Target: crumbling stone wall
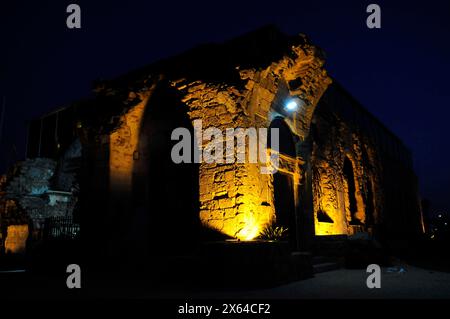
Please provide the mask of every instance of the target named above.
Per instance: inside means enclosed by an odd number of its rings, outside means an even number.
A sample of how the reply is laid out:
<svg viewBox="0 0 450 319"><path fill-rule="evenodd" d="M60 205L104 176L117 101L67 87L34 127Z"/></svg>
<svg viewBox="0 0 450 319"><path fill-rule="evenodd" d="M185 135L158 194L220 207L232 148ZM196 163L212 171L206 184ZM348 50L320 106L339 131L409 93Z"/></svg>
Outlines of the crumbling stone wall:
<svg viewBox="0 0 450 319"><path fill-rule="evenodd" d="M294 47L279 60L264 68L243 69L236 67L244 84L242 89L236 86L207 84L200 82L187 83L183 81L177 81L175 85L185 95L183 100L189 107L191 120L201 119L205 127L217 127L223 131L228 128L268 128L275 117L283 117L301 142L309 132L309 125L314 108L330 81L323 67L324 61L321 57L317 48L308 43L304 43ZM261 174L262 163L254 164L210 164L202 163L200 167L200 184L201 218L204 223L229 235L243 239L253 239L267 225L276 220L272 175ZM293 159L294 165L285 164L290 161L282 161L281 168L287 168L287 173L294 175L294 180L299 183L302 160L299 153L297 158ZM290 97L299 97L304 104L297 114L286 114L284 106Z"/></svg>
<svg viewBox="0 0 450 319"><path fill-rule="evenodd" d="M17 204L25 213L30 219L41 220L49 217L62 216L70 216L76 200L68 193L54 191L51 189L52 181L56 168L56 161L51 159L39 158L28 160L18 163L7 185L5 194L6 198L14 200Z"/></svg>
<svg viewBox="0 0 450 319"><path fill-rule="evenodd" d="M212 81L181 74L153 74L146 77L151 80L140 84L134 82L132 91L102 87L96 91L101 94L114 94L125 97L123 101L124 105L130 105L130 95L133 99L133 105L125 107L117 126L112 133L99 138L99 140L108 140L110 148L110 185L120 185L120 192L131 188L131 175L133 164L133 158L136 154L140 129L143 124L139 121L147 108L151 108L147 101L160 80L168 81L180 94L180 101L188 106L188 114L193 124L195 120L202 120L203 130L214 127L224 132L230 128L268 128L274 118L283 117L297 138L297 142L301 143L309 133L309 126L315 106L328 85L331 81L323 67L324 61L320 50L309 43L305 37L300 36L297 45L292 45L284 55L271 63L257 67L246 68L238 64L230 72L234 72L237 81ZM202 162L200 166L199 179L200 218L205 225L230 236L241 239L252 239L258 236L263 227L276 220L272 180L271 174L261 174L261 168L266 164L256 163L210 163ZM299 151L296 158L281 158L280 169L294 177L296 185L300 184L303 163L302 156ZM287 114L284 108L287 100L297 96L303 104L297 112ZM235 149L234 156L237 156L236 143L233 143ZM203 141L203 148L210 141Z"/></svg>
<svg viewBox="0 0 450 319"><path fill-rule="evenodd" d="M26 249L26 243L29 233L27 224L23 225L11 225L7 227L7 236L5 242L5 253L7 254L11 253L12 254L20 254L25 253Z"/></svg>
<svg viewBox="0 0 450 319"><path fill-rule="evenodd" d="M120 193L124 189L131 189L133 166L133 159L136 155L138 151L139 136L142 125L142 119L149 95L149 91L145 91L139 95L140 102L135 106L131 108L124 114L120 116L120 125L108 136L103 137L104 139L108 139L110 152L109 160L111 183L111 191ZM130 91L130 98L135 99L135 93Z"/></svg>
<svg viewBox="0 0 450 319"><path fill-rule="evenodd" d="M172 213L185 210L182 204L191 203L189 190L177 187L179 171L172 166L169 174L149 174L166 164L167 147L150 149L161 135L165 135L163 142L168 144L167 132L174 123L190 123L195 129L197 121L202 121L202 129L215 128L224 133L229 129L268 128L280 120L288 126L295 150L288 155L280 153L278 171L292 192L295 209L287 219L295 219L295 234L299 239L293 248L308 249L308 245L301 245L317 235L353 234L359 231L370 231L372 226L383 221L386 206L392 211L400 211L389 223L393 230L404 222L415 223L416 217L408 218L408 210L416 210L417 193L408 184L417 183L411 167L405 167L403 157L409 157L404 151L399 155L387 156L381 162L377 139L368 138L363 129L355 129L348 120L332 112L326 116L317 113L317 106L333 84L325 69L323 52L304 36L290 37L272 29L264 30L218 45L203 46L176 57L161 61L116 79L97 83L94 89L95 97L85 101L76 102L68 109L77 137L62 158L52 160L39 158L19 163L8 176L0 180L0 239L5 239L8 227L28 224L38 230L46 217L71 215L77 202L78 190L82 199L83 229L86 246L90 256L105 257L97 251L107 252L131 250L153 252L149 247L138 248L140 243L154 241L153 250L176 232L181 233L172 247L178 249L181 241L187 241L184 225ZM277 222L283 212L277 211L273 174L261 174L267 163L237 163L241 151L234 140L224 140L223 149L232 146L233 162L215 163L201 162L198 167L198 206L194 202L188 213L195 210L203 225L225 235L242 240L253 240L267 226ZM149 214L164 214L171 215L149 226ZM404 189L404 197L412 204L396 203L399 185ZM388 178L382 179L381 164L392 178L403 180L402 184L394 183ZM343 172L346 161L351 163L352 184ZM297 101L298 109L288 111L285 106L292 98ZM162 119L148 116L155 107L163 114ZM186 191L185 202L166 203L180 199L180 190ZM149 160L159 156L160 149L164 152L153 168ZM203 150L210 146L210 141L199 139ZM151 227L159 229L152 238L146 235L152 232ZM49 150L60 147L48 141ZM355 211L349 210L354 196ZM64 148L71 143L72 136L65 141ZM183 113L183 120L171 113ZM244 153L250 150L247 142ZM79 169L80 179L74 171ZM271 149L267 155L277 152ZM389 201L383 199L389 193Z"/></svg>
<svg viewBox="0 0 450 319"><path fill-rule="evenodd" d="M51 188L56 168L56 161L44 158L37 158L18 162L2 180L0 199L0 226L5 245L5 249L13 253L23 252L25 241L29 234L33 231L36 236L43 228L45 219L49 217L66 216L72 216L73 209L76 203L76 199L69 192L53 191ZM32 226L31 230L28 226Z"/></svg>
<svg viewBox="0 0 450 319"><path fill-rule="evenodd" d="M351 235L360 231L371 231L374 224L378 224L382 221L381 210L383 203L383 191L381 187L382 170L377 147L363 132L356 130L337 114L327 111L316 114L313 120L313 151L312 155L314 214L316 235ZM354 180L355 191L350 193L348 182L344 172L344 160L350 161ZM350 211L350 196L354 196L356 203L356 210L353 217Z"/></svg>
<svg viewBox="0 0 450 319"><path fill-rule="evenodd" d="M333 85L325 69L323 52L302 35L295 37L286 36L273 29L263 30L222 44L202 46L175 57L161 61L112 80L97 83L94 89L95 98L74 104L77 116L77 130L82 150L77 156L82 158L82 195L85 233L88 239L86 247L95 256L98 250L122 251L146 241L153 241L158 246L176 232L185 240L182 226L174 227L178 215L159 220L150 226L149 214L173 214L183 210L181 201L173 205L167 201L180 199L178 171L166 163L168 134L173 125L181 123L194 127L201 120L203 130L215 128L224 133L229 129L268 128L281 119L289 128L295 151L288 154L279 154L280 161L278 170L293 192L295 211L296 234L305 242L314 235L350 234L366 230L383 219L386 187L382 190L380 152L376 139L367 138L362 129L355 129L348 120L333 113L331 118L317 114L317 106ZM260 173L267 163L236 163L240 151L234 138L231 144L224 141L223 150L232 145L233 162L215 163L201 162L198 167L198 215L204 226L231 237L246 240L254 239L265 226L275 223L280 213L276 208L273 175ZM57 179L65 191L74 181L71 177L57 175ZM346 161L351 163L353 183L349 183L343 171ZM30 203L22 197L20 205L29 210L37 206L34 196ZM291 98L297 101L298 109L289 111L284 107ZM45 214L50 203L59 203L54 197L40 208ZM210 140L201 140L198 135L202 148L210 146ZM159 229L152 238L141 233L152 233L151 227ZM354 212L349 209L354 198ZM163 142L164 147L151 147ZM45 183L36 188L45 190ZM193 203L192 210L197 210L197 203ZM396 164L391 167L392 171L398 170ZM162 173L151 175L160 168ZM152 167L151 160L159 164ZM171 246L179 249L179 243ZM245 152L249 151L247 142Z"/></svg>
<svg viewBox="0 0 450 319"><path fill-rule="evenodd" d="M229 164L207 163L200 163L200 219L207 225L230 236L245 239L251 239L258 235L261 226L270 223L274 217L273 206L269 205L274 201L268 189L269 176L260 176L260 164L254 163L237 163L238 150L233 150L234 162ZM207 84L197 82L185 84L178 82L179 88L185 94L183 100L190 108L189 115L192 121L197 120L202 120L204 130L214 126L223 132L230 128L243 128L256 127L255 123L246 111L241 101L246 98L244 94L232 86ZM209 141L203 141L202 149L206 147ZM236 149L236 142L231 143ZM245 147L248 154L249 145Z"/></svg>

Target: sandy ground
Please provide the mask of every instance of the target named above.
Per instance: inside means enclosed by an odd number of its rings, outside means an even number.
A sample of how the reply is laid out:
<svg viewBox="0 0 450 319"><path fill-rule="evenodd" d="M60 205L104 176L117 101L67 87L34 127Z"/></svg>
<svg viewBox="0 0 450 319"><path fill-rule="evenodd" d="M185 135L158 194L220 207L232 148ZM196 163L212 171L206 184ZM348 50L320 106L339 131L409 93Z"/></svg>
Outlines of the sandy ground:
<svg viewBox="0 0 450 319"><path fill-rule="evenodd" d="M211 292L195 294L191 297L206 298L243 298L262 299L266 298L271 299L446 299L450 298L450 273L439 272L427 270L410 266L405 266L406 273L388 273L386 268L382 269L381 282L381 288L377 289L369 289L365 283L369 274L362 270L356 270L342 269L318 274L313 278L284 285L275 288L251 291L229 292Z"/></svg>
<svg viewBox="0 0 450 319"><path fill-rule="evenodd" d="M381 278L381 289L369 289L365 283L369 275L364 269L356 270L342 269L318 274L313 278L279 286L274 288L256 290L183 292L176 288L177 292L172 291L166 286L161 290L148 284L137 282L130 282L123 284L113 278L106 280L96 280L94 289L81 289L69 290L65 285L65 277L58 280L48 280L48 278L29 278L20 273L14 274L2 274L0 282L3 292L7 294L7 299L61 299L84 298L92 299L127 298L150 299L156 298L169 299L201 298L214 299L239 299L243 298L258 299L409 299L450 299L450 273L440 272L404 265L406 273L392 273L383 268Z"/></svg>

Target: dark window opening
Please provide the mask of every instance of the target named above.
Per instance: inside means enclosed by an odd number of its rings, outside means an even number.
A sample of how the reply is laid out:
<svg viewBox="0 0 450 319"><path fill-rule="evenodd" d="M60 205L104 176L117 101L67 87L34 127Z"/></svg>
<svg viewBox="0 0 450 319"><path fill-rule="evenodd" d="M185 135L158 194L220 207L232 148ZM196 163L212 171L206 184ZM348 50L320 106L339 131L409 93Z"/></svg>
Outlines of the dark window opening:
<svg viewBox="0 0 450 319"><path fill-rule="evenodd" d="M322 209L317 212L317 218L319 222L330 223L334 223L333 219L324 211Z"/></svg>
<svg viewBox="0 0 450 319"><path fill-rule="evenodd" d="M349 207L351 217L350 224L353 225L361 225L361 224L360 220L356 217L357 210L356 191L355 181L354 177L353 166L350 160L346 157L344 161L344 165L343 170L344 176L347 182L348 187L348 191Z"/></svg>
<svg viewBox="0 0 450 319"><path fill-rule="evenodd" d="M374 199L372 183L369 181L368 180L367 187L367 196L366 215L366 224L369 225L373 225L374 223Z"/></svg>

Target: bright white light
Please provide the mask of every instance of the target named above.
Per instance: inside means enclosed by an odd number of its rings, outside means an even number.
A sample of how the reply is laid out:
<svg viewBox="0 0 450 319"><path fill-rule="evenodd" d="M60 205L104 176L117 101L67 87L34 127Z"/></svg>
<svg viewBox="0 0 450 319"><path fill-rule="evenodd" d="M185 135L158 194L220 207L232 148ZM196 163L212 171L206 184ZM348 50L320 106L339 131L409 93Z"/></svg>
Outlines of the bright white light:
<svg viewBox="0 0 450 319"><path fill-rule="evenodd" d="M285 107L287 109L285 110L291 111L295 111L298 107L298 105L296 101L291 101L287 103Z"/></svg>

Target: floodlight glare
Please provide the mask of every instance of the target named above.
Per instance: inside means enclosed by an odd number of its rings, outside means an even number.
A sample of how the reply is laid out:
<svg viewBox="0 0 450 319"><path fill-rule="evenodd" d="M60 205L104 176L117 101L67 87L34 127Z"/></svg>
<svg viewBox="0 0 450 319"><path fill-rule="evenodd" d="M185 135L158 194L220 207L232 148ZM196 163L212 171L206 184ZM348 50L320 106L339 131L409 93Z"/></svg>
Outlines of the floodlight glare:
<svg viewBox="0 0 450 319"><path fill-rule="evenodd" d="M290 111L294 111L297 110L298 106L298 103L295 101L289 101L286 105L286 107L285 105L286 110Z"/></svg>

